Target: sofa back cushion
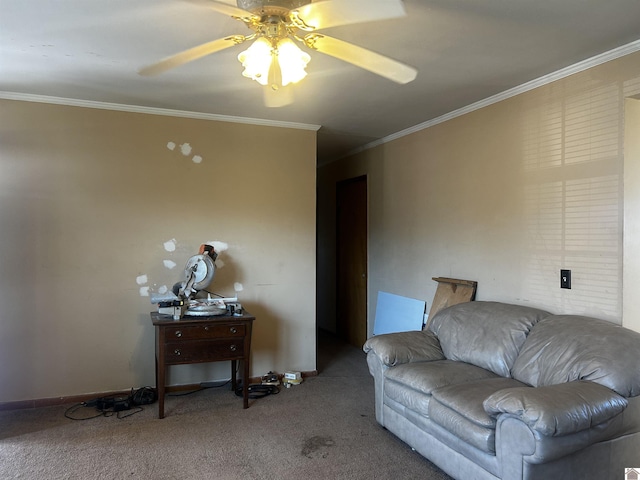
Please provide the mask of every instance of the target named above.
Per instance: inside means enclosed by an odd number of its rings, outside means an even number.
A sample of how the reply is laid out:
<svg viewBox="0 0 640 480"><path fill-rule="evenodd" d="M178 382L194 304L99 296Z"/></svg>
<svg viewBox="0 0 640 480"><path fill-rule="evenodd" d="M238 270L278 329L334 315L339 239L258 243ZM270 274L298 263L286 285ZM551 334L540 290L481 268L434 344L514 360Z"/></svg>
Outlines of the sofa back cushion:
<svg viewBox="0 0 640 480"><path fill-rule="evenodd" d="M640 334L607 321L576 315L555 315L548 317L535 326L524 344L512 370L513 378L536 387L580 380L589 380L609 388L625 397L640 395L640 369L638 365L640 357Z"/></svg>
<svg viewBox="0 0 640 480"><path fill-rule="evenodd" d="M447 359L466 362L484 368L504 377L509 377L511 368L531 328L550 313L530 307L493 302L478 302L474 301L455 305L438 312L429 323L429 330L437 335L444 354Z"/></svg>

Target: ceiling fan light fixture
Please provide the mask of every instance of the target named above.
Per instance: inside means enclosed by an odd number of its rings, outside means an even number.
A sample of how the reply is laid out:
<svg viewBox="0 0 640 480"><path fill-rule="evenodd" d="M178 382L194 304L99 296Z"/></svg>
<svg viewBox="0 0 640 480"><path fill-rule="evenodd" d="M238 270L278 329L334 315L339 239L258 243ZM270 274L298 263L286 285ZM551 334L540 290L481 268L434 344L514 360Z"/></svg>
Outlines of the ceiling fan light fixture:
<svg viewBox="0 0 640 480"><path fill-rule="evenodd" d="M270 41L264 37L260 37L246 50L242 52L238 55L238 59L245 69L241 75L252 79L265 86L269 83L269 71L271 67L273 46Z"/></svg>
<svg viewBox="0 0 640 480"><path fill-rule="evenodd" d="M277 48L277 56L282 78L282 87L292 83L296 83L303 79L307 74L306 67L310 60L310 56L299 48L289 37L279 40Z"/></svg>
<svg viewBox="0 0 640 480"><path fill-rule="evenodd" d="M238 59L244 68L243 75L256 81L264 86L269 86L275 90L280 87L299 82L307 75L306 68L311 56L304 52L288 37L278 38L277 43L265 37L259 37L249 48L238 55Z"/></svg>
<svg viewBox="0 0 640 480"><path fill-rule="evenodd" d="M418 72L415 68L356 45L315 31L337 26L399 17L407 15L400 0L235 0L237 7L232 4L232 0L198 0L214 10L242 22L253 32L249 35L232 35L201 44L165 58L138 71L142 75L155 75L209 55L248 41L254 42L237 57L244 69L242 74L268 88L263 89L266 106L281 106L291 103L293 88L288 86L306 78L306 68L311 57L298 47L296 41L302 43L307 49L337 58L400 84L405 84L414 80Z"/></svg>

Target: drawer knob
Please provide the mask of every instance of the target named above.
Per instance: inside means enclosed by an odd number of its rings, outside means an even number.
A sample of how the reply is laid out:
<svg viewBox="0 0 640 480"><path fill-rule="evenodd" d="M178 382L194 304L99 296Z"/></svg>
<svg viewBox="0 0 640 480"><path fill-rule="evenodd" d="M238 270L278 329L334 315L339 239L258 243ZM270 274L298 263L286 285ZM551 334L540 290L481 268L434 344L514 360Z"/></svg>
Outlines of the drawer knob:
<svg viewBox="0 0 640 480"><path fill-rule="evenodd" d="M231 351L235 352L237 350L237 346L235 345L231 345L230 348Z"/></svg>
<svg viewBox="0 0 640 480"><path fill-rule="evenodd" d="M237 329L236 327L232 327L231 326L230 331L232 334L236 334L237 333Z"/></svg>
<svg viewBox="0 0 640 480"><path fill-rule="evenodd" d="M175 335L176 337L180 337L182 336L182 332L180 330L176 330L178 331L175 331Z"/></svg>
<svg viewBox="0 0 640 480"><path fill-rule="evenodd" d="M179 356L181 355L181 351L179 349L175 349L174 352L175 355Z"/></svg>
<svg viewBox="0 0 640 480"><path fill-rule="evenodd" d="M208 325L204 327L205 332L206 331L209 331L210 327Z"/></svg>

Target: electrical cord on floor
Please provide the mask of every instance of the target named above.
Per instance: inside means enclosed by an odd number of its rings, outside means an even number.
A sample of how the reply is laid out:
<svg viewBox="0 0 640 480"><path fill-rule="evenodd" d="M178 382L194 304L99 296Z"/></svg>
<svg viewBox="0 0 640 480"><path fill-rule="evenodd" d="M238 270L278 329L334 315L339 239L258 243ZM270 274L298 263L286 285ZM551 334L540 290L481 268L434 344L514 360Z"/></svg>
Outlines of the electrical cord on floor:
<svg viewBox="0 0 640 480"><path fill-rule="evenodd" d="M143 411L142 405L146 405L154 403L157 399L157 394L155 389L151 387L143 387L137 390L132 389L129 396L115 395L100 397L73 405L65 411L65 417L74 420L87 420L96 418L102 416L109 417L115 414L118 419L122 419ZM99 413L86 416L76 416L76 413L84 409L92 409Z"/></svg>
<svg viewBox="0 0 640 480"><path fill-rule="evenodd" d="M232 379L227 380L219 382L221 383L205 382L201 383L199 388L192 390L180 393L175 393L169 394L169 396L176 397L186 396L191 395L204 390L215 388L220 388L230 384Z"/></svg>
<svg viewBox="0 0 640 480"><path fill-rule="evenodd" d="M272 394L278 394L280 391L279 387L274 385L254 384L248 384L248 397L252 399L257 399L265 397ZM243 387L244 386L240 385L236 388L235 392L237 396L243 396Z"/></svg>
<svg viewBox="0 0 640 480"><path fill-rule="evenodd" d="M134 391L132 388L130 398L132 404L136 406L152 404L157 401L157 393L155 388L147 386Z"/></svg>
<svg viewBox="0 0 640 480"><path fill-rule="evenodd" d="M74 416L78 410L86 408L91 408L84 402L73 405L65 411L64 416L69 419L74 420L88 420L103 416L110 416L106 412L98 411L98 413L90 416L86 416L78 417Z"/></svg>
<svg viewBox="0 0 640 480"><path fill-rule="evenodd" d="M227 385L231 383L232 379L230 378L219 383L217 382L205 382L201 383L199 388L185 392L179 393L172 393L167 396L178 397L191 395L201 391L213 388L219 388ZM235 374L238 375L239 366L236 366ZM221 296L212 292L211 292L207 292L211 294Z"/></svg>
<svg viewBox="0 0 640 480"><path fill-rule="evenodd" d="M119 410L117 411L112 408L102 409L89 405L84 402L82 402L71 407L66 410L64 416L69 419L78 421L94 419L100 417L110 417L115 415L117 419L123 419L140 412L144 410L142 407L129 408L125 410ZM98 413L88 416L76 416L76 414L81 408L84 409L94 408Z"/></svg>

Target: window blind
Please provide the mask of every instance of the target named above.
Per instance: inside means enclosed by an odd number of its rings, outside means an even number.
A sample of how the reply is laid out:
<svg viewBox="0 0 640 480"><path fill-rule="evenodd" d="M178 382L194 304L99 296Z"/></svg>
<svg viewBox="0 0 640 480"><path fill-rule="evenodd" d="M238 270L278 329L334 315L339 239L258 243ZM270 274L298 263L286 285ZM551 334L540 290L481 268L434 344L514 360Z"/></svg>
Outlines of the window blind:
<svg viewBox="0 0 640 480"><path fill-rule="evenodd" d="M617 83L600 84L596 79L570 79L561 87L542 89L529 98L523 125L524 218L528 256L526 263L525 295L533 302L566 313L585 313L612 319L620 319L622 304L622 149L623 87ZM561 267L572 270L573 289L569 290L560 289L559 276Z"/></svg>

